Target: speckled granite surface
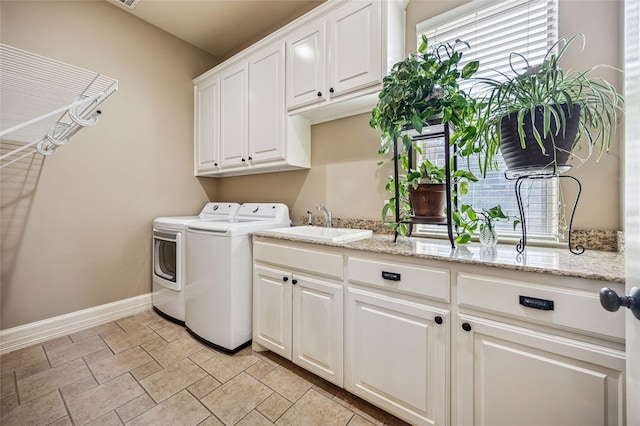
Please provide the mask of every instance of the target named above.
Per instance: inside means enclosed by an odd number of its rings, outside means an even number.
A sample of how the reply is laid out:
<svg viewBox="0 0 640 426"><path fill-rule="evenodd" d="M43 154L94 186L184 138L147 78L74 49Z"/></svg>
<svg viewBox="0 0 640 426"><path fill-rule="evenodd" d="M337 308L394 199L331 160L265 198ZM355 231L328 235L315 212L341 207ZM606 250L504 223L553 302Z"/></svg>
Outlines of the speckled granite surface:
<svg viewBox="0 0 640 426"><path fill-rule="evenodd" d="M624 252L624 233L620 231L586 230L572 230L572 243L575 245L581 245L589 250L620 252ZM385 227L382 221L370 220L333 218L333 226L346 228L369 229L376 233L393 233L389 229ZM314 216L312 222L314 226L325 226L324 218ZM298 225L307 225L307 217L293 224Z"/></svg>
<svg viewBox="0 0 640 426"><path fill-rule="evenodd" d="M394 243L392 234L374 233L373 237L359 241L341 244L314 241L293 236L279 234L268 231L260 231L254 235L303 242L310 242L318 244L364 251L470 264L557 275L623 283L625 279L624 253L589 250L580 255L571 254L568 249L528 247L522 255L518 254L514 245L504 245L498 244L494 250L482 250L478 242L452 249L448 241L435 239L398 237L398 241Z"/></svg>

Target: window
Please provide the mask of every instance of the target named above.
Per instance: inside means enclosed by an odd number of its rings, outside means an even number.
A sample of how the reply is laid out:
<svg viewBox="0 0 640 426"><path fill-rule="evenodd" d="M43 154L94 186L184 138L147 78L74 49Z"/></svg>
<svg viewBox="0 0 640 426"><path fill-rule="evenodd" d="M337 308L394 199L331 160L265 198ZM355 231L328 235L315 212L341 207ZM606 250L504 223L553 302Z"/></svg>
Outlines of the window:
<svg viewBox="0 0 640 426"><path fill-rule="evenodd" d="M424 33L432 46L440 42L452 43L459 39L469 44L471 48L463 52L461 66L472 60L481 61L477 77L500 78L494 69L507 74L513 73L509 61L509 52L519 52L529 59L531 66L541 63L547 51L557 40L557 0L505 0L497 1L475 0L470 3L423 22L417 25L417 44L421 43ZM559 213L558 202L561 198L557 178L526 180L522 187L522 196L527 224L528 239L549 240L555 241L562 232L559 228ZM472 184L462 203L471 205L477 210L500 204L507 215L518 216L518 209L515 193L515 181L505 179L505 164L498 155L499 171L488 171L486 178ZM432 139L424 142L422 155L442 166L444 160L443 141ZM498 223L499 232L503 235L519 235L519 228L514 234L512 223ZM417 233L441 233L442 229L435 226L422 225L416 228ZM470 169L477 177L481 176L474 158L467 163ZM473 93L473 81L467 81L460 85L465 91ZM467 161L461 160L458 167L466 167Z"/></svg>

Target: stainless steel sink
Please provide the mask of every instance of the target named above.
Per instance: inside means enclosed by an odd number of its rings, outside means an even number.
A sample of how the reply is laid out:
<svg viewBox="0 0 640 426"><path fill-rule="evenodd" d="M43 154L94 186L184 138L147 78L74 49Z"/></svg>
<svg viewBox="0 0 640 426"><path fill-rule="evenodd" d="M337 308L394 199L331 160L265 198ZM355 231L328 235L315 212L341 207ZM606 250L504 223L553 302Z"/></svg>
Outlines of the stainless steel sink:
<svg viewBox="0 0 640 426"><path fill-rule="evenodd" d="M296 227L281 228L273 229L269 229L268 232L291 236L314 241L340 243L352 242L371 237L373 233L369 230L343 228L308 226L300 226Z"/></svg>

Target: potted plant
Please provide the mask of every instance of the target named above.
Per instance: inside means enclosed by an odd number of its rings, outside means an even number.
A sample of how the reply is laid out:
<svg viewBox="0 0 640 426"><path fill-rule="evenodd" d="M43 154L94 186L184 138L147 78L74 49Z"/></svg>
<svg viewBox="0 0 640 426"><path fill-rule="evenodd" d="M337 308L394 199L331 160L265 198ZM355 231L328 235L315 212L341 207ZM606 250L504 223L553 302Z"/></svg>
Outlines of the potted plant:
<svg viewBox="0 0 640 426"><path fill-rule="evenodd" d="M541 66L531 66L529 60L519 53L511 53L509 63L515 75L510 75L500 72L501 79L480 78L476 87L480 89L476 138L464 140L462 149L465 153L476 152L482 155L481 167L484 171L495 166L495 156L500 149L508 169L514 171L534 171L544 169L557 173L568 169L567 160L580 146L580 141L584 140L586 147L585 154L581 159L586 162L594 150L599 151L598 158L610 148L612 136L617 124L617 113L623 110L624 99L608 81L590 76L591 72L606 65L594 66L583 71L564 71L559 64L570 46L578 39L582 39L584 47L584 35L578 34L568 39L562 38L548 51ZM519 73L514 70L514 63L522 60L526 69Z"/></svg>
<svg viewBox="0 0 640 426"><path fill-rule="evenodd" d="M453 142L467 134L475 134L472 118L476 115L475 100L459 89L459 79L468 79L478 70L478 61L472 61L459 70L459 63L463 54L457 49L468 44L458 40L453 44L440 44L430 48L427 38L423 36L418 52L395 64L388 75L383 78L383 87L379 95L378 102L372 111L370 126L381 130L381 143L378 153L383 158L399 140L397 160L405 173L398 174L400 192L400 200L396 200L395 194L383 207L383 221L389 213L394 214L398 211L400 218L405 219L411 216L411 206L407 200L408 191L418 177L423 178L424 166L420 165L410 171L408 157L413 152L420 152L419 147L415 146L407 130L413 128L420 134L433 118L437 118L439 123L451 123L454 130L451 140ZM392 223L391 227L406 236L406 228L405 224ZM395 179L392 175L388 180L386 189L391 192L395 192Z"/></svg>
<svg viewBox="0 0 640 426"><path fill-rule="evenodd" d="M484 208L479 212L476 212L474 208L470 205L462 205L459 212L453 212L453 219L458 231L458 235L455 241L459 244L465 244L471 241L472 235L477 229L480 243L484 247L492 247L496 245L498 240L495 224L499 221L511 219L502 210L499 204L488 209ZM514 218L514 230L520 222L520 219Z"/></svg>

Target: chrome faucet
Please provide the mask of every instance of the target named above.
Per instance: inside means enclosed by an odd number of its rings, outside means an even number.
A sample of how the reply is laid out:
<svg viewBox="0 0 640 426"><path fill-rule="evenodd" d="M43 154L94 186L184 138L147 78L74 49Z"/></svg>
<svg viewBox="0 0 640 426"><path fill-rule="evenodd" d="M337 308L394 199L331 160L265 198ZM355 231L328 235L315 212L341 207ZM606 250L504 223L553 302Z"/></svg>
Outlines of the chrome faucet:
<svg viewBox="0 0 640 426"><path fill-rule="evenodd" d="M325 216L326 222L326 227L332 227L332 212L328 211L326 207L322 205L318 205L316 208L317 210L322 212Z"/></svg>

